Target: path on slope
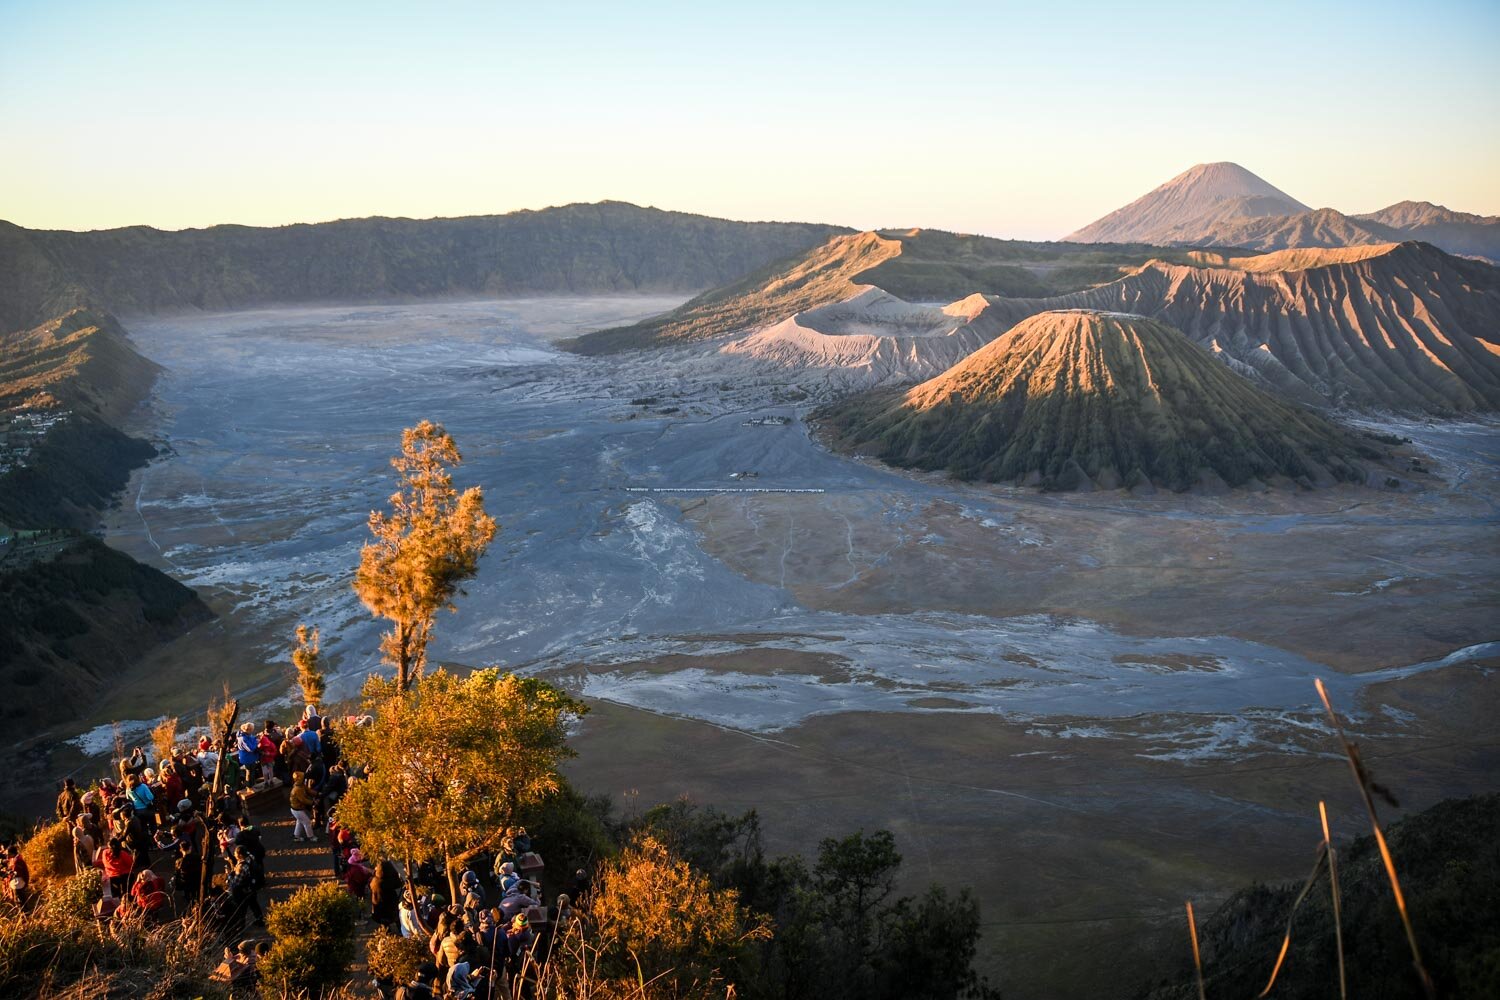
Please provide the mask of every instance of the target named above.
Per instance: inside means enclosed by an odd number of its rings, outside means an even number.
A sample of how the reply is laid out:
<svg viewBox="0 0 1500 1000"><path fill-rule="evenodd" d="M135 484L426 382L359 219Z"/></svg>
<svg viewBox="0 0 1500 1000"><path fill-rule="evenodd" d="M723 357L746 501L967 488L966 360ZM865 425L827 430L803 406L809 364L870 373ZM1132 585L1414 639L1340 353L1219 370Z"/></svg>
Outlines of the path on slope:
<svg viewBox="0 0 1500 1000"><path fill-rule="evenodd" d="M310 844L294 842L292 838L293 822L290 813L288 792L285 787L252 795L249 807L251 821L260 831L265 849L266 887L261 899L263 908L284 901L301 888L314 886L334 879L332 851L323 837ZM370 983L366 970L367 945L376 925L368 921L369 911L366 905L366 919L359 924L356 958L350 973L350 990L354 996L377 996Z"/></svg>

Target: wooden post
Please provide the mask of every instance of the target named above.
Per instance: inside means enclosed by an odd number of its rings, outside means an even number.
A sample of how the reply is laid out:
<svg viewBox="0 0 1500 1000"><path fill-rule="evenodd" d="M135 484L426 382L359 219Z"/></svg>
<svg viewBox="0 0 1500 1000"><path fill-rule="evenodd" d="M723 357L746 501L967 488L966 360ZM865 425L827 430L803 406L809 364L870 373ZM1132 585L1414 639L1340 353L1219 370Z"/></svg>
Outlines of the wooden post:
<svg viewBox="0 0 1500 1000"><path fill-rule="evenodd" d="M198 901L200 913L204 905L208 890L212 882L215 838L212 823L215 815L224 777L225 757L239 713L238 699L230 703L228 719L222 736L219 741L219 750L209 799L204 813L205 827Z"/></svg>

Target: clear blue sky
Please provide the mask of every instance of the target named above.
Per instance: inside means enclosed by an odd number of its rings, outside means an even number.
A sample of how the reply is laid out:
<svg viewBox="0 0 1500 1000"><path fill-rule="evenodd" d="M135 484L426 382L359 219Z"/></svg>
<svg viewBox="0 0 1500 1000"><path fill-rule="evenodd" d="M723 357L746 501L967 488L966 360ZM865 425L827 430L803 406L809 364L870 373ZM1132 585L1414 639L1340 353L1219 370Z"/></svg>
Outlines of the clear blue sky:
<svg viewBox="0 0 1500 1000"><path fill-rule="evenodd" d="M1233 159L1306 203L1360 213L1409 197L1500 215L1500 2L1028 3L590 3L297 2L0 0L0 218L35 227L94 228L143 223L172 229L226 222L269 224L369 215L463 215L609 198L738 218L810 219L865 227L918 225L1032 238L1061 236L1198 162Z"/></svg>

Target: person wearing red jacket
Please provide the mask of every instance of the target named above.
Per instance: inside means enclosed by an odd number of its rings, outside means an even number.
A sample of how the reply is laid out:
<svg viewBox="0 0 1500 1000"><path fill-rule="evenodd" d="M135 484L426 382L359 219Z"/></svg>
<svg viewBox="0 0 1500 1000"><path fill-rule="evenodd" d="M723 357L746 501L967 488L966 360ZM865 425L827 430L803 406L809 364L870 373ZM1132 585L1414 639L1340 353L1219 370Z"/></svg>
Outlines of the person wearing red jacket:
<svg viewBox="0 0 1500 1000"><path fill-rule="evenodd" d="M179 774L177 764L173 761L163 766L161 781L162 792L158 797L164 807L179 802L186 797L184 782Z"/></svg>
<svg viewBox="0 0 1500 1000"><path fill-rule="evenodd" d="M114 836L100 851L99 862L110 888L111 895L116 899L123 898L127 890L135 860L134 855L127 849L123 840Z"/></svg>
<svg viewBox="0 0 1500 1000"><path fill-rule="evenodd" d="M363 901L368 896L368 888L373 876L373 871L365 862L363 852L356 848L349 853L348 866L345 876L346 886L350 894Z"/></svg>
<svg viewBox="0 0 1500 1000"><path fill-rule="evenodd" d="M26 902L29 886L29 867L22 854L19 844L13 843L7 848L7 888L10 899L19 904Z"/></svg>

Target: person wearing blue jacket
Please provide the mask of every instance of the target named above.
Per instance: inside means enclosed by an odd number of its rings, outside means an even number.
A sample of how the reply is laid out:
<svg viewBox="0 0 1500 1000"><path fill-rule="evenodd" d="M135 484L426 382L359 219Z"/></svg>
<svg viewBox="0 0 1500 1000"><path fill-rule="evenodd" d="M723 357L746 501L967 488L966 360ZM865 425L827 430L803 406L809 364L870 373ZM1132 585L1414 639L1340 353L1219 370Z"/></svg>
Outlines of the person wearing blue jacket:
<svg viewBox="0 0 1500 1000"><path fill-rule="evenodd" d="M253 783L260 760L259 742L254 724L248 722L241 725L236 742L236 759L244 772L246 784Z"/></svg>
<svg viewBox="0 0 1500 1000"><path fill-rule="evenodd" d="M302 727L299 738L312 756L319 756L321 752L321 743L318 728L318 720L311 720L303 719Z"/></svg>
<svg viewBox="0 0 1500 1000"><path fill-rule="evenodd" d="M128 795L134 813L149 825L153 815L154 795L149 784L138 776L132 775L127 779L129 784Z"/></svg>

